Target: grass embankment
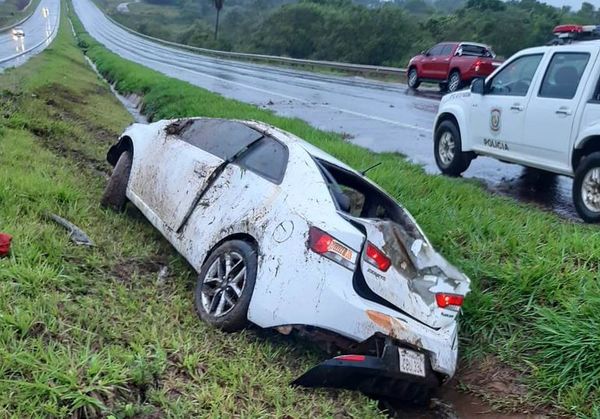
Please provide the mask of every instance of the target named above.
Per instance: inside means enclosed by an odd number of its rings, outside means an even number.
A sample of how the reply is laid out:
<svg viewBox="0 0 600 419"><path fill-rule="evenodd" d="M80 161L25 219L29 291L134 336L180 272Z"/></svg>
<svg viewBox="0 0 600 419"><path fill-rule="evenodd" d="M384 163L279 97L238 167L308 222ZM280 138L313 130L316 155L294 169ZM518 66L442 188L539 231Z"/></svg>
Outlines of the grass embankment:
<svg viewBox="0 0 600 419"><path fill-rule="evenodd" d="M133 210L123 216L99 209L98 202L109 168L104 159L107 148L132 119L85 62L73 38L68 23L64 18L57 38L45 52L31 59L27 64L0 76L0 230L14 235L11 257L0 259L0 417L141 417L255 417L273 415L296 417L350 415L363 418L379 416L374 403L357 394L293 389L287 384L319 360L314 352L276 335L253 332L226 334L208 328L196 318L191 300L195 274L149 224ZM46 213L56 213L81 226L96 243L94 248L78 247L69 241L66 231L46 218ZM168 265L168 277L158 281L160 267Z"/></svg>
<svg viewBox="0 0 600 419"><path fill-rule="evenodd" d="M0 3L0 28L4 28L18 22L31 14L39 4L41 0L7 0Z"/></svg>
<svg viewBox="0 0 600 419"><path fill-rule="evenodd" d="M492 196L472 181L426 175L422 169L393 154L375 154L343 141L339 135L318 131L302 121L280 117L250 105L227 99L125 60L108 51L85 33L79 23L74 22L81 46L97 65L100 72L122 92L143 94L144 112L153 119L189 116L203 116L262 120L294 133L355 167L362 168L379 161L384 162L369 175L406 206L414 215L437 247L472 278L472 291L466 302L462 319L462 351L466 361L481 360L492 354L524 374L529 389L527 401L548 403L568 413L589 416L600 416L600 334L600 285L598 267L600 256L600 231L598 227L571 222L508 198ZM491 374L481 381L491 380Z"/></svg>

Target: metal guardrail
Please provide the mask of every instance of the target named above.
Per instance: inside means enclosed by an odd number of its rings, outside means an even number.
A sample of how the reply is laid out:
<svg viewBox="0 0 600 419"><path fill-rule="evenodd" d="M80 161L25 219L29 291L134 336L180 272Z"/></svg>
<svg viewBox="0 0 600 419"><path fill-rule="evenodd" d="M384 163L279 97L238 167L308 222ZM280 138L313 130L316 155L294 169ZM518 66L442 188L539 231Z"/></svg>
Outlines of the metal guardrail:
<svg viewBox="0 0 600 419"><path fill-rule="evenodd" d="M30 18L35 12L35 7L34 10L21 20L17 22L7 26L0 28L0 33L5 32L15 27L20 25ZM21 10L25 10L30 7L34 0L30 0L28 4Z"/></svg>
<svg viewBox="0 0 600 419"><path fill-rule="evenodd" d="M223 58L235 59L292 65L297 65L317 67L339 70L348 72L364 74L365 73L387 75L404 75L408 71L404 68L354 64L338 62L301 59L260 54L256 54L224 51L195 47L164 40L140 33L116 21L106 14L104 14L107 19L120 28L140 37L159 43L181 49L189 50L203 54Z"/></svg>
<svg viewBox="0 0 600 419"><path fill-rule="evenodd" d="M60 21L61 17L60 13L60 8L61 6L59 1L58 8L58 14L56 22L52 31L47 37L32 47L11 56L3 58L0 58L0 64L13 60L19 57L29 53L37 49L45 43L52 40L55 36L60 25Z"/></svg>

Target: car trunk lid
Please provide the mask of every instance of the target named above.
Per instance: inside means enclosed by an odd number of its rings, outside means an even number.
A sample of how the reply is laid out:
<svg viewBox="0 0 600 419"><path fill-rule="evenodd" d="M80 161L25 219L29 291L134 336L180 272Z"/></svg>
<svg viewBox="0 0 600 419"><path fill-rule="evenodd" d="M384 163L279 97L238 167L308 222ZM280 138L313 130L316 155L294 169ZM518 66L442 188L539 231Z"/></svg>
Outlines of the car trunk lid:
<svg viewBox="0 0 600 419"><path fill-rule="evenodd" d="M434 328L442 327L455 320L460 308L452 304L442 307L437 299L447 296L452 296L451 303L460 300L469 292L469 279L440 255L433 248L411 217L406 213L406 218L400 222L396 222L388 220L368 219L346 216L354 222L360 224L364 229L367 239L362 250L359 265L367 287L388 305L422 323ZM384 257L389 259L389 268L373 259ZM369 248L370 244L379 251L380 255Z"/></svg>

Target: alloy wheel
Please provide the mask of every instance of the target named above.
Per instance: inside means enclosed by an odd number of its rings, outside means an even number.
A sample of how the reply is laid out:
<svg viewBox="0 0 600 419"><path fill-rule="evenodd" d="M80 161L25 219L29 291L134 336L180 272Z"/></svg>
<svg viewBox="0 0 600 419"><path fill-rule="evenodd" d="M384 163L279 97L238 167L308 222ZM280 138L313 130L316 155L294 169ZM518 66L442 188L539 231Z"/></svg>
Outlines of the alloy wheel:
<svg viewBox="0 0 600 419"><path fill-rule="evenodd" d="M451 92L453 92L457 90L459 86L460 82L460 77L458 73L453 73L450 79L448 86L448 90Z"/></svg>
<svg viewBox="0 0 600 419"><path fill-rule="evenodd" d="M215 317L221 317L233 310L240 298L244 289L246 282L246 267L244 259L241 254L234 251L230 251L220 255L211 265L202 281L201 296L201 300L203 308L207 313Z"/></svg>

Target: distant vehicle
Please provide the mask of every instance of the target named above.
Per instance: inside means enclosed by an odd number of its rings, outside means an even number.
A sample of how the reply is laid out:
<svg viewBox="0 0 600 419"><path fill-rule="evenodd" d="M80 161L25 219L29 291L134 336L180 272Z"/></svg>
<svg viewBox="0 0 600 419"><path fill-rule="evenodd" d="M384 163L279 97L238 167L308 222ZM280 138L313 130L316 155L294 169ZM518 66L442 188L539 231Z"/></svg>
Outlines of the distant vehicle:
<svg viewBox="0 0 600 419"><path fill-rule="evenodd" d="M600 25L585 25L567 24L556 26L553 30L553 39L547 44L552 45L563 45L578 41L584 41L600 39Z"/></svg>
<svg viewBox="0 0 600 419"><path fill-rule="evenodd" d="M42 10L42 14L44 18L47 18L49 15L49 9L46 7L45 6Z"/></svg>
<svg viewBox="0 0 600 419"><path fill-rule="evenodd" d="M487 79L480 78L473 81L470 92L457 92L442 98L434 128L434 154L437 165L443 173L456 176L467 170L472 160L479 155L491 156L499 160L523 165L574 178L572 191L574 204L579 215L587 222L600 222L600 82L600 41L588 41L559 46L546 46L527 49L517 53Z"/></svg>
<svg viewBox="0 0 600 419"><path fill-rule="evenodd" d="M12 33L13 37L17 38L20 37L24 37L25 35L25 33L22 27L16 27L12 29Z"/></svg>
<svg viewBox="0 0 600 419"><path fill-rule="evenodd" d="M417 89L422 82L432 82L439 83L441 90L451 92L458 90L467 85L475 78L488 76L501 64L495 60L496 55L488 45L466 42L445 42L436 45L430 49L411 59L408 66L408 86L413 89Z"/></svg>
<svg viewBox="0 0 600 419"><path fill-rule="evenodd" d="M369 394L417 402L427 401L432 390L448 380L456 371L458 343L458 319L464 297L469 290L469 279L438 254L410 214L391 197L362 174L296 136L259 122L201 118L189 118L131 125L107 154L108 161L115 167L101 203L121 211L129 199L198 272L195 299L198 316L207 323L227 331L241 330L251 322L263 328L274 328L284 334L295 333L325 344L335 356L305 373L293 384L310 387L326 386L359 390Z"/></svg>

